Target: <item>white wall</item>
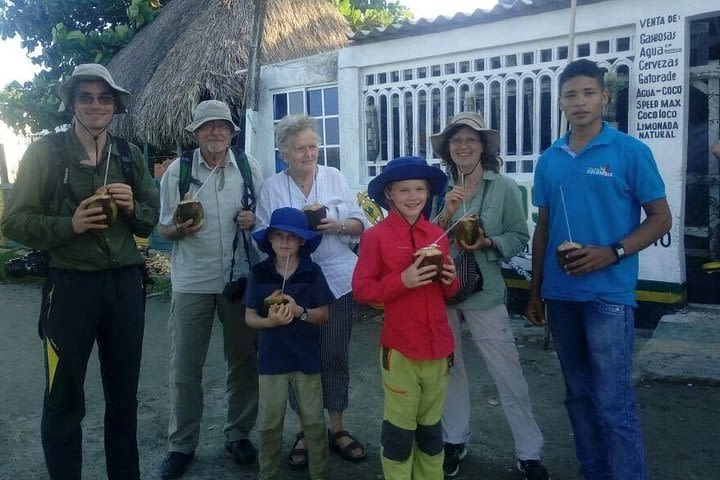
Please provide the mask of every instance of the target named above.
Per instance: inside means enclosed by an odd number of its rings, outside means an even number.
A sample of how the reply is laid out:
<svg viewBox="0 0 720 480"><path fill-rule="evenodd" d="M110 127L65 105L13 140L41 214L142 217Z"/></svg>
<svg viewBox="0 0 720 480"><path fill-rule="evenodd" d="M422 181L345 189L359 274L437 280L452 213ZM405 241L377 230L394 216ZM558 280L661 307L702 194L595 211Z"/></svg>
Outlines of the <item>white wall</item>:
<svg viewBox="0 0 720 480"><path fill-rule="evenodd" d="M576 23L576 44L591 39L605 31L624 27L630 30L635 58L630 81L629 133L636 136L647 126L641 117L664 111L672 111L679 129L670 128L666 133L673 138L643 138L653 151L666 184L667 197L674 217L674 223L669 242L649 247L641 256L641 279L675 283L684 283L684 213L686 125L688 94L687 60L688 56L689 26L692 17L720 11L720 3L715 0L610 0L604 2L578 7ZM362 123L362 87L365 74L401 68L405 65L421 62L444 63L483 49L492 49L496 55L532 48L539 42L565 42L568 34L570 14L568 9L446 31L347 47L334 54L316 56L263 68L262 79L263 92L261 110L262 128L259 134L264 145L265 172L270 173L272 166L272 115L270 102L274 91L295 86L308 86L335 81L335 76L325 68L336 58L339 95L342 170L356 190L366 189L367 180L361 170L364 137ZM636 96L639 89L661 88L679 86L663 97L674 101L662 108L651 104L638 105ZM675 80L660 79L653 87L640 83L641 75L660 75L673 72ZM672 40L657 42L648 40L647 34L670 33ZM639 50L647 46L662 46L666 49L660 55ZM518 182L529 186L531 175L516 175ZM665 68L666 62L674 63L676 58L678 64ZM638 62L663 60L656 64Z"/></svg>

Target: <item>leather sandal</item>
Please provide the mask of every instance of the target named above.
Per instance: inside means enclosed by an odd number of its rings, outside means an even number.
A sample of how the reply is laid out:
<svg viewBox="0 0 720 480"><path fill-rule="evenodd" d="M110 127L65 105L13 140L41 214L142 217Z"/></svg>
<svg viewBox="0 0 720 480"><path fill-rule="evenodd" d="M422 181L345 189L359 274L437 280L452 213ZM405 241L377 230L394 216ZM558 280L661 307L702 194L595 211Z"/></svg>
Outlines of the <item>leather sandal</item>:
<svg viewBox="0 0 720 480"><path fill-rule="evenodd" d="M308 467L308 448L299 448L298 445L301 440L305 438L303 430L296 435L296 439L292 449L288 456L287 462L289 467L294 470L304 469ZM301 459L298 461L297 459Z"/></svg>
<svg viewBox="0 0 720 480"><path fill-rule="evenodd" d="M366 452L365 447L345 430L343 430L333 433L328 430L329 438L329 446L330 450L336 453L344 459L353 462L358 462L364 460L366 457ZM344 447L342 447L336 442L343 437L349 438L352 441ZM362 452L358 455L353 455L353 451L358 449Z"/></svg>

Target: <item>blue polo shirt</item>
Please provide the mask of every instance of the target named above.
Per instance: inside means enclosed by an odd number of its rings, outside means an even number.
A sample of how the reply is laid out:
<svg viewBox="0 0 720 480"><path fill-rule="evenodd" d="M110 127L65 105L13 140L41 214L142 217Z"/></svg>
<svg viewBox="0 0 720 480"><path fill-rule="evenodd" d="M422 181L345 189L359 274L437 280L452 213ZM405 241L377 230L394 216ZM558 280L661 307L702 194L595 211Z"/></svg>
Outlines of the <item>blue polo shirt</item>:
<svg viewBox="0 0 720 480"><path fill-rule="evenodd" d="M309 374L319 373L321 369L318 326L296 319L289 324L279 327L260 329L258 337L258 374L268 375L298 372ZM293 297L298 305L310 309L330 304L334 299L320 267L308 257L302 257L296 271L285 281L284 292ZM253 308L263 317L267 317L268 310L264 303L264 299L282 286L282 277L276 270L273 258L271 257L253 267L249 277L243 302L246 307Z"/></svg>
<svg viewBox="0 0 720 480"><path fill-rule="evenodd" d="M639 263L637 254L630 255L618 264L583 276L569 276L557 264L555 253L559 244L570 239L583 245L608 246L623 239L639 225L642 205L665 197L664 184L650 149L637 139L620 132L603 122L603 128L597 136L576 154L569 149L568 142L570 133L559 139L539 158L534 179L533 204L549 210L549 232L543 272L542 297L548 299L575 301L592 301L597 300L634 306Z"/></svg>

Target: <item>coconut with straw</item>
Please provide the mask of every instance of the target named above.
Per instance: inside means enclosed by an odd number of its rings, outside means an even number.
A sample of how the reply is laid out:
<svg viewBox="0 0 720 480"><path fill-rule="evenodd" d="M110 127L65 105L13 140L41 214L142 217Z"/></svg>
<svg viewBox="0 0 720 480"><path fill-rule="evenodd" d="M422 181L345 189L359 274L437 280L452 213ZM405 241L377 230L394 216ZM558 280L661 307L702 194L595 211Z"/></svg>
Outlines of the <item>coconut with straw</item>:
<svg viewBox="0 0 720 480"><path fill-rule="evenodd" d="M210 173L205 181L194 194L186 193L184 197L177 206L174 215L174 221L178 226L192 219L191 227L200 224L204 218L204 211L202 205L197 199L200 192L207 183L213 174L217 170L218 166L217 164Z"/></svg>
<svg viewBox="0 0 720 480"><path fill-rule="evenodd" d="M88 208L101 208L105 218L105 219L100 222L108 226L113 224L116 221L118 213L118 207L116 201L108 192L108 184L107 186L111 147L108 145L108 152L104 177L103 185L97 189L94 195L90 197Z"/></svg>
<svg viewBox="0 0 720 480"><path fill-rule="evenodd" d="M575 260L567 259L567 255L572 252L584 247L580 244L573 241L565 202L564 191L561 185L560 190L561 198L568 236L569 240L564 241L556 248L556 258L561 268L564 270L567 264Z"/></svg>
<svg viewBox="0 0 720 480"><path fill-rule="evenodd" d="M466 245L472 245L477 242L479 235L479 222L478 215L474 213L468 213L466 207L466 203L463 199L462 205L463 215L456 223L453 229L453 233L456 241L464 241ZM465 179L466 175L463 172L462 177L462 188L465 189Z"/></svg>
<svg viewBox="0 0 720 480"><path fill-rule="evenodd" d="M288 255L286 258L285 266L283 274L283 279L282 284L280 289L274 291L267 297L264 300L265 305L270 309L273 308L277 308L281 305L287 304L288 302L284 295L284 286L286 281L289 261L290 256Z"/></svg>

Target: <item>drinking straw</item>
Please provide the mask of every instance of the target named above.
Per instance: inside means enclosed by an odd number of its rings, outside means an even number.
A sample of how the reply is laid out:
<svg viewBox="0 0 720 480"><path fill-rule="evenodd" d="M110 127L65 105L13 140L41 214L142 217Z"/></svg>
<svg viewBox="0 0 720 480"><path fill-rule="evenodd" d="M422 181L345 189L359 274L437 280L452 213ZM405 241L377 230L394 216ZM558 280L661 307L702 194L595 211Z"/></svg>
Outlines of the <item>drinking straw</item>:
<svg viewBox="0 0 720 480"><path fill-rule="evenodd" d="M569 241L572 242L572 236L570 228L568 215L565 200L563 187L561 185L560 187L561 199L563 207L563 209L566 225Z"/></svg>
<svg viewBox="0 0 720 480"><path fill-rule="evenodd" d="M283 281L281 287L281 293L284 293L284 288L287 276L287 275L289 260L290 255L288 254L286 258L286 262L283 275Z"/></svg>
<svg viewBox="0 0 720 480"><path fill-rule="evenodd" d="M193 201L196 201L197 197L199 193L211 177L213 173L218 169L219 164L216 164L215 166L206 179L200 187L194 194L192 198Z"/></svg>
<svg viewBox="0 0 720 480"><path fill-rule="evenodd" d="M451 225L448 229L444 231L442 235L439 237L433 242L430 244L437 244L438 241L445 236L447 236L452 229L464 218L460 217L456 222Z"/></svg>
<svg viewBox="0 0 720 480"><path fill-rule="evenodd" d="M107 185L108 173L110 160L111 146L108 146L108 151L106 163L106 168L104 178L103 186Z"/></svg>

